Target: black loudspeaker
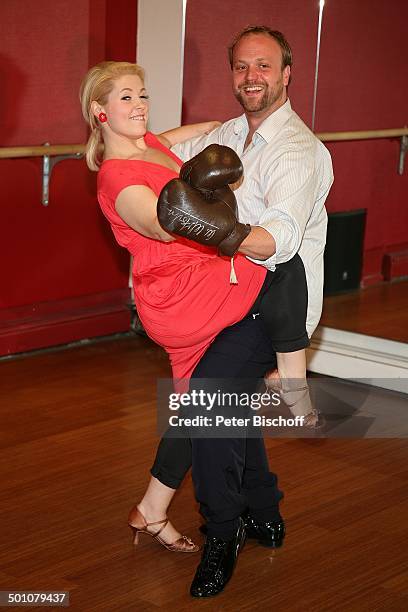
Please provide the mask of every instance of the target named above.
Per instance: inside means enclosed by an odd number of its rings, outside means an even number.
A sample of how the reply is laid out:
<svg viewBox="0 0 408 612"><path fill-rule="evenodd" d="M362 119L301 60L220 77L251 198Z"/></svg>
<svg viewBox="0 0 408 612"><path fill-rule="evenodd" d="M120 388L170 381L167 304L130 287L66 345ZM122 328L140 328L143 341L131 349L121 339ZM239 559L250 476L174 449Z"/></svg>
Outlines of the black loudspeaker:
<svg viewBox="0 0 408 612"><path fill-rule="evenodd" d="M324 257L324 295L332 295L359 289L360 285L362 268L364 239L366 216L366 208L351 211L328 214L328 223L326 247Z"/></svg>

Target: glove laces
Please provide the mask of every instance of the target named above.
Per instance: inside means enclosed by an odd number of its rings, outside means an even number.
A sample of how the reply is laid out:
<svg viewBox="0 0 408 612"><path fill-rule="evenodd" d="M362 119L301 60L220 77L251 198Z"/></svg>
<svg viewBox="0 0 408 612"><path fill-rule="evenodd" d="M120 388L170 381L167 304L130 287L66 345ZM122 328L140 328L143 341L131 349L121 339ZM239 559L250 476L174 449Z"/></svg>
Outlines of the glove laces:
<svg viewBox="0 0 408 612"><path fill-rule="evenodd" d="M234 256L232 256L231 259L230 281L230 284L238 284L238 280L236 274L234 266Z"/></svg>

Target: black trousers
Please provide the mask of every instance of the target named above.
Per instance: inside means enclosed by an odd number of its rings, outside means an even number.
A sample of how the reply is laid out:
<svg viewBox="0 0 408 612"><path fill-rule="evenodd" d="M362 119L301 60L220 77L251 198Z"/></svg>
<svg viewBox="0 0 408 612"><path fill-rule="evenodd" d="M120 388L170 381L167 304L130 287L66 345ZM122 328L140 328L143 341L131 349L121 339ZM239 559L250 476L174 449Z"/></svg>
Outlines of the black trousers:
<svg viewBox="0 0 408 612"><path fill-rule="evenodd" d="M191 466L196 498L200 505L200 510L206 520L209 535L227 539L232 536L240 514L248 506L259 520L270 520L279 516L278 505L282 495L278 489L276 475L269 472L263 438L172 438L162 437L151 473L168 487L177 488ZM276 367L275 353L258 317L250 316L237 324L226 329L218 335L194 371L190 388L203 389L202 379L207 379L206 391L212 391L208 387L208 379L237 379L244 377L246 381L253 380L254 387L267 370Z"/></svg>
<svg viewBox="0 0 408 612"><path fill-rule="evenodd" d="M171 488L177 488L191 466L196 497L200 505L200 510L206 520L209 535L229 539L236 528L240 514L247 508L260 521L279 519L279 502L283 495L278 488L276 475L269 470L264 441L260 438L176 438L164 437L160 442L155 461L151 471L152 475ZM289 262L280 265L274 273L268 273L261 291L250 313L240 322L222 331L208 349L193 373L189 390L211 386L210 379L225 380L226 391L254 392L260 379L267 371L276 367L276 351L289 352L303 348L309 344L305 326L307 303L307 289L303 264L297 255Z"/></svg>

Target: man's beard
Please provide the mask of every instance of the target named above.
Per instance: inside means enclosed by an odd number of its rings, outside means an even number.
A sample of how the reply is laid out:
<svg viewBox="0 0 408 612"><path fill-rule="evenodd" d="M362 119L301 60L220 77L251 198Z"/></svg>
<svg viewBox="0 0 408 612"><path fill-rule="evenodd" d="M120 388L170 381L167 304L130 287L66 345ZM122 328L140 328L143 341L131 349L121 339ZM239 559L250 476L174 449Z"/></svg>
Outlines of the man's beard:
<svg viewBox="0 0 408 612"><path fill-rule="evenodd" d="M234 92L235 97L246 112L260 112L269 109L282 95L284 86L283 85L283 81L281 78L276 84L274 88L270 88L269 84L266 87L261 98L253 99L249 98L242 94L242 90L244 87L260 85L260 86L265 87L265 83L253 83L245 82L240 88L238 92Z"/></svg>

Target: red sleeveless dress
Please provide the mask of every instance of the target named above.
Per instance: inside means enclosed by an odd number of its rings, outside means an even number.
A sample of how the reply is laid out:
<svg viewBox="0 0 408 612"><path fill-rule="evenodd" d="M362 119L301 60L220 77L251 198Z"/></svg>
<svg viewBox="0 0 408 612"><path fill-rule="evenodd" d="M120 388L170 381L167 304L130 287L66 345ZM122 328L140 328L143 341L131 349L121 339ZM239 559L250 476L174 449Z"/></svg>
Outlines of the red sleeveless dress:
<svg viewBox="0 0 408 612"><path fill-rule="evenodd" d="M133 258L133 279L135 303L146 333L169 353L174 378L187 380L207 348L221 330L239 321L248 313L260 290L266 275L266 269L251 262L239 254L235 256L234 262L238 285L230 284L230 259L218 256L216 249L199 245L182 237L168 243L145 237L127 225L116 212L115 202L120 192L126 187L132 185L143 185L148 187L158 196L165 183L178 176L174 171L155 163L138 160L111 159L104 161L98 174L98 198L102 211L110 223L118 243L129 250ZM181 166L182 162L152 134L148 132L145 137L146 145L160 150L176 161Z"/></svg>

